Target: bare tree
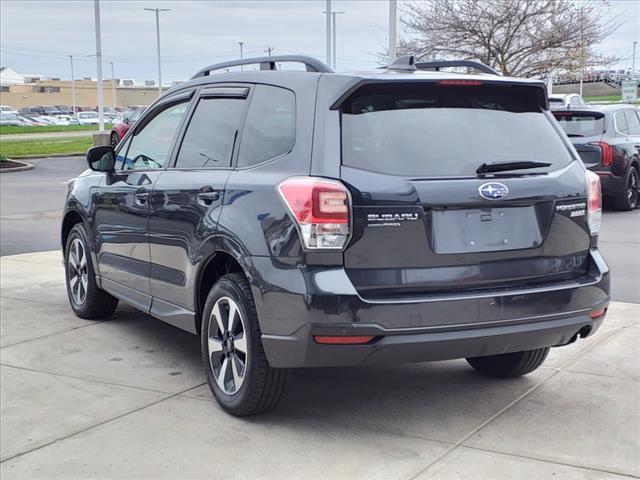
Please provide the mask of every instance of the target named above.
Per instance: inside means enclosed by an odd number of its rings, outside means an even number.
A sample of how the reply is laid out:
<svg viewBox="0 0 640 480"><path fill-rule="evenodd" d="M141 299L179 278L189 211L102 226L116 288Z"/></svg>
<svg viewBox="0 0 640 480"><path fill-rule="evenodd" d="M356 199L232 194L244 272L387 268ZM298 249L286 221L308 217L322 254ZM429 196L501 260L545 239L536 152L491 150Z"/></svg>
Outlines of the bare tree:
<svg viewBox="0 0 640 480"><path fill-rule="evenodd" d="M593 48L617 28L615 19L603 20L603 4L594 2L574 2L570 0L427 0L405 4L403 11L402 22L408 35L399 41L399 51L416 55L418 59L445 58L477 59L507 75L520 76L546 76L550 71L559 70L570 72L582 71L588 65L607 64L616 60L611 57L602 57Z"/></svg>

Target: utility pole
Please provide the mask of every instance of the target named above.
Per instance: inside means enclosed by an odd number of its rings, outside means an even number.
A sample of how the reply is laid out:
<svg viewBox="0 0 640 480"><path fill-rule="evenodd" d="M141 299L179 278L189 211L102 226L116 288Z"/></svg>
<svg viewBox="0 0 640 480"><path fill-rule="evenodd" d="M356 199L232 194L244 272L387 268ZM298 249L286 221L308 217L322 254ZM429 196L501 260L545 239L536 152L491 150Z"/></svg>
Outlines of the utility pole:
<svg viewBox="0 0 640 480"><path fill-rule="evenodd" d="M116 105L116 91L115 87L114 66L114 62L110 61L112 62L109 62L111 67L111 77L112 97L112 107L115 113Z"/></svg>
<svg viewBox="0 0 640 480"><path fill-rule="evenodd" d="M331 0L326 0L326 9L324 13L326 14L326 64L329 65L331 64L331 40L332 36L331 33L332 27L331 29L332 24L331 5Z"/></svg>
<svg viewBox="0 0 640 480"><path fill-rule="evenodd" d="M632 67L631 71L632 79L635 79L635 66L636 50L636 46L638 43L639 42L635 41L633 43L632 63Z"/></svg>
<svg viewBox="0 0 640 480"><path fill-rule="evenodd" d="M584 34L584 7L580 7L580 27L581 31L580 50L580 74L579 93L582 97L583 93L583 83L585 64Z"/></svg>
<svg viewBox="0 0 640 480"><path fill-rule="evenodd" d="M337 49L336 44L337 44L336 40L337 36L336 31L336 15L340 14L344 14L347 12L343 11L336 11L332 12L332 23L333 45L333 69L336 70L337 60Z"/></svg>
<svg viewBox="0 0 640 480"><path fill-rule="evenodd" d="M274 47L268 46L267 46L264 52L267 53L269 57L272 56L272 52L274 49Z"/></svg>
<svg viewBox="0 0 640 480"><path fill-rule="evenodd" d="M389 64L396 60L397 56L397 0L389 0L389 44L388 46Z"/></svg>
<svg viewBox="0 0 640 480"><path fill-rule="evenodd" d="M94 0L95 31L96 51L97 81L98 107L99 119L99 131L104 131L104 102L103 89L102 66L101 38L100 25L100 15L99 0Z"/></svg>
<svg viewBox="0 0 640 480"><path fill-rule="evenodd" d="M76 102L75 81L74 72L73 55L67 55L70 59L71 73L71 77L72 99L72 106L73 114L75 117L76 111Z"/></svg>
<svg viewBox="0 0 640 480"><path fill-rule="evenodd" d="M161 64L160 41L159 18L159 13L162 12L170 11L170 9L150 8L146 8L143 10L155 12L156 26L157 53L158 69L158 85L159 97L162 93L162 85Z"/></svg>
<svg viewBox="0 0 640 480"><path fill-rule="evenodd" d="M240 59L242 62L243 58L243 48L244 42L240 41L241 42L238 42L240 49ZM241 71L243 71L243 65L241 65Z"/></svg>

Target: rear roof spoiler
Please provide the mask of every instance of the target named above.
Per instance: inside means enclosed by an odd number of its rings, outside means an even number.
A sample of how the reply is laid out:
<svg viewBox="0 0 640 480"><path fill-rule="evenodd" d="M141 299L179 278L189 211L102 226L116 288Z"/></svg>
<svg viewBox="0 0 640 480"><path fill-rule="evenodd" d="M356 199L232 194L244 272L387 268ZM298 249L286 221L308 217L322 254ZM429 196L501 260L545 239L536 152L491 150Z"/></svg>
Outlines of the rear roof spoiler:
<svg viewBox="0 0 640 480"><path fill-rule="evenodd" d="M497 71L490 67L478 61L470 60L438 60L416 63L414 55L406 55L398 58L390 65L385 68L388 70L410 72L420 70L429 70L438 71L443 68L452 67L464 67L473 68L483 73L494 75L500 75Z"/></svg>

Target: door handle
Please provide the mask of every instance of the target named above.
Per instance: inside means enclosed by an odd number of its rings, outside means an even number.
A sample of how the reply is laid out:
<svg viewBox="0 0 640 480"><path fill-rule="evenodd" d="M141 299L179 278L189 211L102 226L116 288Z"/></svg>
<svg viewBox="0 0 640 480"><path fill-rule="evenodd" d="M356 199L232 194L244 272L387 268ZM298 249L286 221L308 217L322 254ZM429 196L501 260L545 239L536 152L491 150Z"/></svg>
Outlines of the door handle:
<svg viewBox="0 0 640 480"><path fill-rule="evenodd" d="M205 206L210 206L215 201L219 200L220 196L220 192L216 191L209 191L205 192L199 192L197 195L198 199L198 203Z"/></svg>

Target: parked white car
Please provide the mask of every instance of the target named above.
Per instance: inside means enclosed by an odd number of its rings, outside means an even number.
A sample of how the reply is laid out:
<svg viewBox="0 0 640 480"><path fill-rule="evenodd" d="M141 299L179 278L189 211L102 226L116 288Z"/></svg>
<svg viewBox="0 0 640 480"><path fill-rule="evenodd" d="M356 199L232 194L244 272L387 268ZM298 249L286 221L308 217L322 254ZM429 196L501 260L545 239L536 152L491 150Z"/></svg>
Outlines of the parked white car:
<svg viewBox="0 0 640 480"><path fill-rule="evenodd" d="M61 126L69 126L69 121L59 118L55 116L43 115L35 116L31 117L34 121L48 125Z"/></svg>
<svg viewBox="0 0 640 480"><path fill-rule="evenodd" d="M4 115L20 115L20 114L17 110L10 106L2 105L0 105L0 113Z"/></svg>
<svg viewBox="0 0 640 480"><path fill-rule="evenodd" d="M99 116L97 112L86 111L88 112L79 112L77 115L78 123L81 125L86 125L99 124Z"/></svg>
<svg viewBox="0 0 640 480"><path fill-rule="evenodd" d="M586 103L581 95L577 94L550 94L549 97L549 106L551 110L561 109L565 109L584 108L586 105Z"/></svg>

